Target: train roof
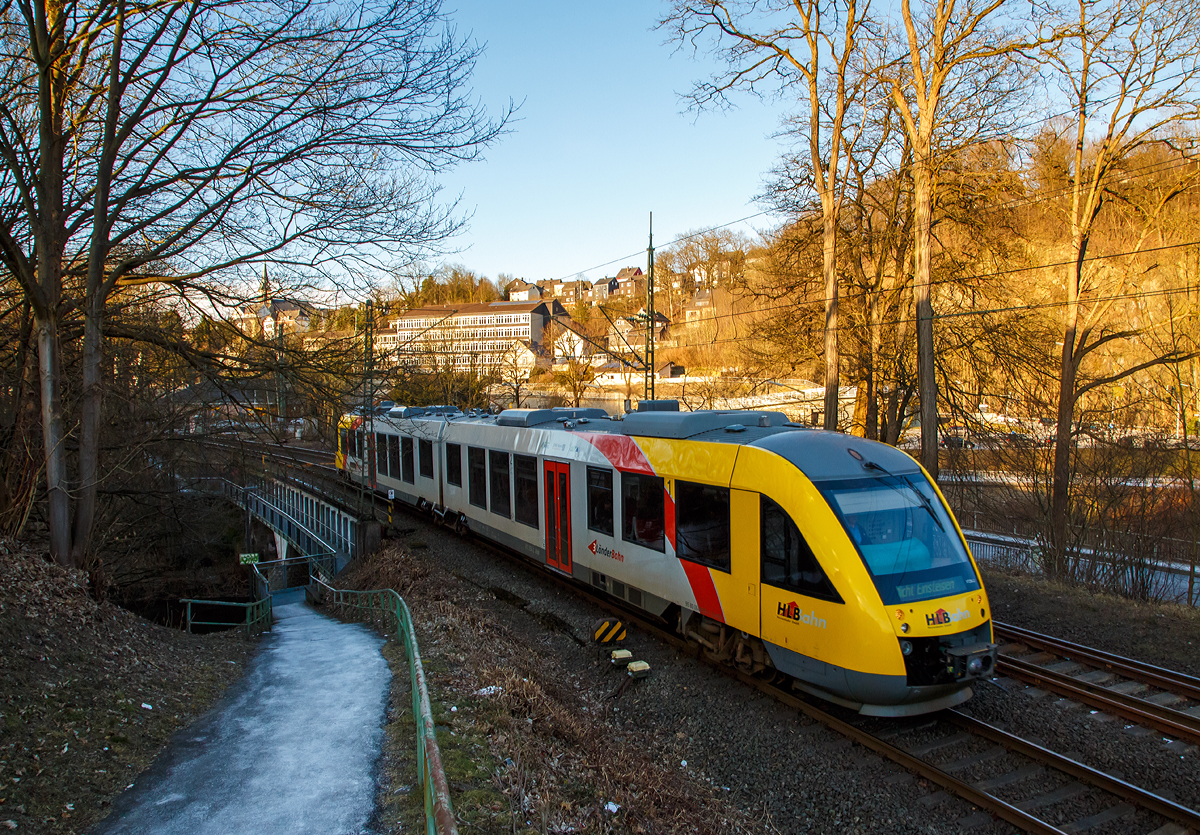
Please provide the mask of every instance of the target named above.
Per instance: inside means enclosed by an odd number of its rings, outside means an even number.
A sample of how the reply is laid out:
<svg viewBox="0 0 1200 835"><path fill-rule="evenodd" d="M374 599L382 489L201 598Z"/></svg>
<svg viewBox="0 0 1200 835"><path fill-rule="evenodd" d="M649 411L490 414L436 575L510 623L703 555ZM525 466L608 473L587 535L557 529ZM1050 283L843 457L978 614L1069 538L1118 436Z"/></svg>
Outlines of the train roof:
<svg viewBox="0 0 1200 835"><path fill-rule="evenodd" d="M888 445L847 434L821 430L790 422L785 414L767 411L711 410L680 412L672 401L643 401L638 411L616 419L600 408L509 409L497 414L471 411L465 414L449 407L395 408L388 417L445 422L468 425L617 434L626 436L738 444L763 448L781 456L815 480L859 478L865 475L920 473L920 467L908 454Z"/></svg>

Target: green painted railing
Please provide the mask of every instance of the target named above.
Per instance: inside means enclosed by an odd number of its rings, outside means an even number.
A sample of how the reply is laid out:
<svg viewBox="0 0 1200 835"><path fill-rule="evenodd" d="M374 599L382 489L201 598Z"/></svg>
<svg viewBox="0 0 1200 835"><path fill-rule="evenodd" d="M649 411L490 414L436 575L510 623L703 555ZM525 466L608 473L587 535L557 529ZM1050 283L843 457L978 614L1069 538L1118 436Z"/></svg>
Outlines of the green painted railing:
<svg viewBox="0 0 1200 835"><path fill-rule="evenodd" d="M186 630L191 633L193 625L226 627L235 626L244 627L248 634L266 628L271 624L272 612L271 598L268 594L265 598L252 602L243 603L213 600L195 599L180 599L180 603L186 603ZM242 607L245 611L245 617L244 622L219 621L203 621L192 619L192 608L193 604L208 606L229 607Z"/></svg>
<svg viewBox="0 0 1200 835"><path fill-rule="evenodd" d="M409 610L403 599L392 589L364 591L334 589L329 583L328 568L313 562L310 569L313 581L321 587L321 597L334 604L379 611L396 619L398 635L402 638L411 673L413 712L417 727L417 775L424 792L427 835L457 835L448 787L435 734L435 728L422 664Z"/></svg>

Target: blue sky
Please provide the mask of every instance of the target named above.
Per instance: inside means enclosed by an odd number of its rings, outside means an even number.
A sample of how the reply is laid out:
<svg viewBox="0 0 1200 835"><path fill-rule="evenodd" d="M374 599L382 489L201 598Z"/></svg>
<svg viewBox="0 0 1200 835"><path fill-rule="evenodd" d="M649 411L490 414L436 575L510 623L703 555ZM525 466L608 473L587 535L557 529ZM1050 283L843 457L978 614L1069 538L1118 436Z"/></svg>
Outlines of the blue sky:
<svg viewBox="0 0 1200 835"><path fill-rule="evenodd" d="M623 265L645 266L649 212L653 211L656 248L687 231L723 224L763 211L753 200L782 147L772 137L786 106L740 96L733 111L690 113L679 96L715 68L706 57L676 50L654 26L667 4L648 0L614 0L601 4L557 0L445 0L445 8L461 36L469 34L487 47L474 73L475 95L495 113L511 99L522 105L508 133L478 161L440 177L445 196L460 196L462 210L471 214L470 227L451 244L462 251L447 258L494 279L501 271L531 280L570 277L583 272L591 279L614 274ZM761 216L736 228L746 231L773 226L773 218Z"/></svg>

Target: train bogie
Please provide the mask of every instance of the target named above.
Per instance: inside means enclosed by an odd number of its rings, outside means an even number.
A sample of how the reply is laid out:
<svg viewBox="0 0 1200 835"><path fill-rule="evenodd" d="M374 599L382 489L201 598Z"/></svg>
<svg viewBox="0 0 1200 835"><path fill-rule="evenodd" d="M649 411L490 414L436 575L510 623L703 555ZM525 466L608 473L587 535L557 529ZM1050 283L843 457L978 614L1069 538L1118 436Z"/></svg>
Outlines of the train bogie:
<svg viewBox="0 0 1200 835"><path fill-rule="evenodd" d="M798 687L865 713L902 716L957 704L970 696L970 682L990 674L995 658L986 595L963 538L936 487L912 459L891 447L857 438L792 426L777 413L645 411L614 421L597 410L508 411L497 417L427 416L411 411L364 428L347 424L343 445L339 460L354 477L409 503L434 510L444 519L658 616L674 618L680 630L713 657L752 672L775 671L792 676Z"/></svg>

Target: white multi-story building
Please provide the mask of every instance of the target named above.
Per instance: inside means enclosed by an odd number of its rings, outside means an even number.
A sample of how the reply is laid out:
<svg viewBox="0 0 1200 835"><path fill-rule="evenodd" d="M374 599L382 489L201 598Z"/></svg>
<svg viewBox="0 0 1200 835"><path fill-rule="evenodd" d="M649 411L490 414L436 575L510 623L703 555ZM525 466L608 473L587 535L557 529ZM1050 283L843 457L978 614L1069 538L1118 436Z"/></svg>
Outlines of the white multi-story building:
<svg viewBox="0 0 1200 835"><path fill-rule="evenodd" d="M389 328L378 331L373 344L379 362L415 368L489 372L504 364L511 355L514 343L523 343L536 353L544 353L547 347L542 343L546 328L551 320L569 321L569 315L557 300L543 301L516 301L430 306L410 310L392 321Z"/></svg>

